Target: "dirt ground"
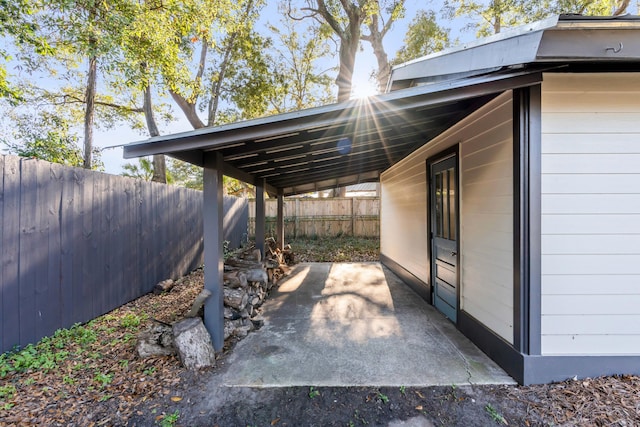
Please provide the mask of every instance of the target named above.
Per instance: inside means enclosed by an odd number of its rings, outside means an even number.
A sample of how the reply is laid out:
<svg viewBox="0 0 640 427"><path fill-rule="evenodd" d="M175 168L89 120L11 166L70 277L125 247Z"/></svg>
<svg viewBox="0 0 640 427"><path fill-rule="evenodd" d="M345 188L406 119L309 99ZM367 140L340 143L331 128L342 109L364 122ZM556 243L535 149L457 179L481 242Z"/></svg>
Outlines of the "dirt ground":
<svg viewBox="0 0 640 427"><path fill-rule="evenodd" d="M455 386L418 388L324 387L293 387L262 389L219 387L217 379L228 369L234 369L225 362L234 349L234 342L228 341L214 368L198 372L185 371L175 356L140 360L135 351L135 335L157 319L166 322L176 321L187 311L194 298L202 288L202 270L197 270L169 292L158 295L148 294L93 321L61 332L20 353L0 355L0 426L19 425L74 426L337 426L486 426L496 425L527 426L547 425L552 426L640 426L640 376L628 376L575 380L541 386ZM299 243L300 260L312 261L314 254L323 253L323 261L372 261L377 259L377 250L371 242L350 241L348 253L344 251L344 245L334 240L325 243L329 250L322 252L323 242L313 242L308 248Z"/></svg>
<svg viewBox="0 0 640 427"><path fill-rule="evenodd" d="M128 426L154 426L166 415L179 414L175 426L387 426L484 426L499 425L524 426L640 426L640 377L632 376L599 378L594 380L569 380L563 383L525 387L517 386L444 386L419 388L359 387L291 387L264 389L252 388L225 388L217 386L216 377L233 366L226 366L222 357L218 368L195 374L185 372L179 387L171 394L181 397L179 401L166 398L146 402L140 409L144 416L135 415L129 419Z"/></svg>
<svg viewBox="0 0 640 427"><path fill-rule="evenodd" d="M517 400L510 395L514 387L497 386L404 388L342 387L290 387L266 389L236 388L221 388L216 386L216 377L220 371L213 370L181 381L183 388L179 393L181 400L177 402L165 399L145 403L142 414L180 414L175 425L194 426L371 426L403 425L424 426L479 426L502 425L522 426L553 425L552 421L533 411L530 403ZM154 417L134 415L129 421L129 425L146 426L157 425Z"/></svg>

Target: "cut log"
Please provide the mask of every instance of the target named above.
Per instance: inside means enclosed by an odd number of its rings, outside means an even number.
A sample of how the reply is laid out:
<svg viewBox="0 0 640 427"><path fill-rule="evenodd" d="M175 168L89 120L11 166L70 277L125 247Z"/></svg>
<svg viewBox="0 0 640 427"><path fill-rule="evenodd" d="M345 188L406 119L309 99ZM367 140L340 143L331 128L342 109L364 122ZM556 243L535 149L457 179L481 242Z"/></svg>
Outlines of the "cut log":
<svg viewBox="0 0 640 427"><path fill-rule="evenodd" d="M203 289L195 299L193 303L189 312L184 316L188 318L199 316L201 310L203 306L206 301L211 295L211 291L207 290L208 289Z"/></svg>
<svg viewBox="0 0 640 427"><path fill-rule="evenodd" d="M239 311L241 311L245 306L248 300L248 296L246 292L240 289L234 289L224 288L224 304Z"/></svg>
<svg viewBox="0 0 640 427"><path fill-rule="evenodd" d="M245 260L251 260L259 263L262 259L262 255L260 249L255 248L242 254L241 258Z"/></svg>
<svg viewBox="0 0 640 427"><path fill-rule="evenodd" d="M223 277L223 279L224 281L236 279L238 277L239 271L237 270L233 270L235 271L224 272Z"/></svg>
<svg viewBox="0 0 640 427"><path fill-rule="evenodd" d="M227 287L234 289L243 288L243 289L247 287L248 283L246 277L247 276L243 273L239 272L236 276L228 279L225 279L224 284Z"/></svg>
<svg viewBox="0 0 640 427"><path fill-rule="evenodd" d="M244 273L246 274L246 278L248 282L257 282L266 284L268 282L268 278L267 273L264 269L260 268L255 268L253 269L248 270Z"/></svg>
<svg viewBox="0 0 640 427"><path fill-rule="evenodd" d="M144 358L160 356L168 356L176 354L171 326L157 324L142 332L138 335L136 349L139 356L144 359Z"/></svg>
<svg viewBox="0 0 640 427"><path fill-rule="evenodd" d="M246 269L249 269L262 268L262 263L254 261L248 260L243 260L235 258L230 258L225 261L225 263L230 266Z"/></svg>
<svg viewBox="0 0 640 427"><path fill-rule="evenodd" d="M201 318L197 317L183 320L174 324L173 327L174 343L183 366L188 369L199 369L207 367L215 366L215 352L211 342L211 338L204 325Z"/></svg>
<svg viewBox="0 0 640 427"><path fill-rule="evenodd" d="M171 279L167 279L160 282L156 284L153 290L154 294L161 294L161 293L169 291L172 287L174 287L176 283L175 281Z"/></svg>

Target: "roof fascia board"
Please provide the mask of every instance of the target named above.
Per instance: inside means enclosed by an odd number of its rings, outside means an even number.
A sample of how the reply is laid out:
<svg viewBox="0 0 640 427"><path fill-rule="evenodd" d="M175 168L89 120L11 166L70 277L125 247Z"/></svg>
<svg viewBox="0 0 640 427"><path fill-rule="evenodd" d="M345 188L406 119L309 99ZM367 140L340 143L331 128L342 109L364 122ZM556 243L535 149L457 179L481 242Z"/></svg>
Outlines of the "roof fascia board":
<svg viewBox="0 0 640 427"><path fill-rule="evenodd" d="M420 79L441 75L465 74L477 70L484 70L525 63L535 60L537 50L544 31L558 24L558 15L538 22L527 24L505 32L481 39L439 52L393 67L390 79L389 88L397 81ZM508 51L509 55L504 54Z"/></svg>
<svg viewBox="0 0 640 427"><path fill-rule="evenodd" d="M581 61L633 61L637 63L640 57L640 43L638 43L638 32L640 25L635 25L635 32L625 28L595 29L586 29L579 31L568 31L565 27L546 31L543 36L536 56L537 62L557 62L561 60L566 62Z"/></svg>

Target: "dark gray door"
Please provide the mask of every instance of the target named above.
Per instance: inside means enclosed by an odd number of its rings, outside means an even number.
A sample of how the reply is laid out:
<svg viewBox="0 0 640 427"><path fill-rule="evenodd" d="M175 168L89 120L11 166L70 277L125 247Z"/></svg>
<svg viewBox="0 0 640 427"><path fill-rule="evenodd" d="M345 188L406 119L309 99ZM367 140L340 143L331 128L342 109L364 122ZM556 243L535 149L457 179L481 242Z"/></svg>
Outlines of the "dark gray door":
<svg viewBox="0 0 640 427"><path fill-rule="evenodd" d="M457 196L458 192L457 166L456 155L431 163L430 171L431 210L430 214L431 222L431 246L432 250L431 263L433 290L433 300L435 307L455 323L457 319L458 297L458 271L457 267L458 259L458 247L457 240L458 218Z"/></svg>

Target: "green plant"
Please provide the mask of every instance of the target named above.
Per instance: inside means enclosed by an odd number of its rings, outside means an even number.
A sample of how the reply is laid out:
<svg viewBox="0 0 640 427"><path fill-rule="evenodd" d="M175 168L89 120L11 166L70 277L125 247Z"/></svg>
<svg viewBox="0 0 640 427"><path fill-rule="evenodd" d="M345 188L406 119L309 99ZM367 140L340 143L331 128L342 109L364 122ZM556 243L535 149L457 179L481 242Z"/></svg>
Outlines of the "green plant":
<svg viewBox="0 0 640 427"><path fill-rule="evenodd" d="M112 382L113 378L113 373L107 374L97 371L95 372L94 380L99 383L101 387L104 387Z"/></svg>
<svg viewBox="0 0 640 427"><path fill-rule="evenodd" d="M166 415L161 419L160 424L161 427L171 427L175 425L179 418L180 417L179 410L177 410L170 414Z"/></svg>
<svg viewBox="0 0 640 427"><path fill-rule="evenodd" d="M0 399L11 399L14 395L16 391L16 387L10 384L4 386L0 386Z"/></svg>
<svg viewBox="0 0 640 427"><path fill-rule="evenodd" d="M507 420L490 404L485 405L485 410L489 415L493 421L506 425L508 425L508 424Z"/></svg>
<svg viewBox="0 0 640 427"><path fill-rule="evenodd" d="M389 400L388 396L384 394L379 391L377 393L377 398L381 401L386 404L390 401Z"/></svg>
<svg viewBox="0 0 640 427"><path fill-rule="evenodd" d="M313 399L319 396L320 394L319 390L315 389L315 387L311 386L308 394L311 399Z"/></svg>
<svg viewBox="0 0 640 427"><path fill-rule="evenodd" d="M31 385L35 383L35 379L32 377L28 377L30 378L26 378L23 382L24 385L27 386Z"/></svg>
<svg viewBox="0 0 640 427"><path fill-rule="evenodd" d="M2 405L1 409L7 411L11 409L14 405L13 403L4 403L6 404Z"/></svg>
<svg viewBox="0 0 640 427"><path fill-rule="evenodd" d="M120 321L120 326L124 328L128 328L130 329L138 327L143 319L139 316L133 313L127 313Z"/></svg>
<svg viewBox="0 0 640 427"><path fill-rule="evenodd" d="M156 372L156 368L154 367L149 367L143 371L143 374L148 375L152 375Z"/></svg>
<svg viewBox="0 0 640 427"><path fill-rule="evenodd" d="M129 360L123 359L119 361L119 365L123 368L127 368L129 365Z"/></svg>
<svg viewBox="0 0 640 427"><path fill-rule="evenodd" d="M68 375L65 375L63 378L63 383L65 384L74 385L76 381L74 378Z"/></svg>
<svg viewBox="0 0 640 427"><path fill-rule="evenodd" d="M400 388L400 393L404 396L406 396L406 388L403 384Z"/></svg>
<svg viewBox="0 0 640 427"><path fill-rule="evenodd" d="M101 396L99 400L97 401L102 402L103 402L108 400L112 398L112 395L106 394L102 396Z"/></svg>

